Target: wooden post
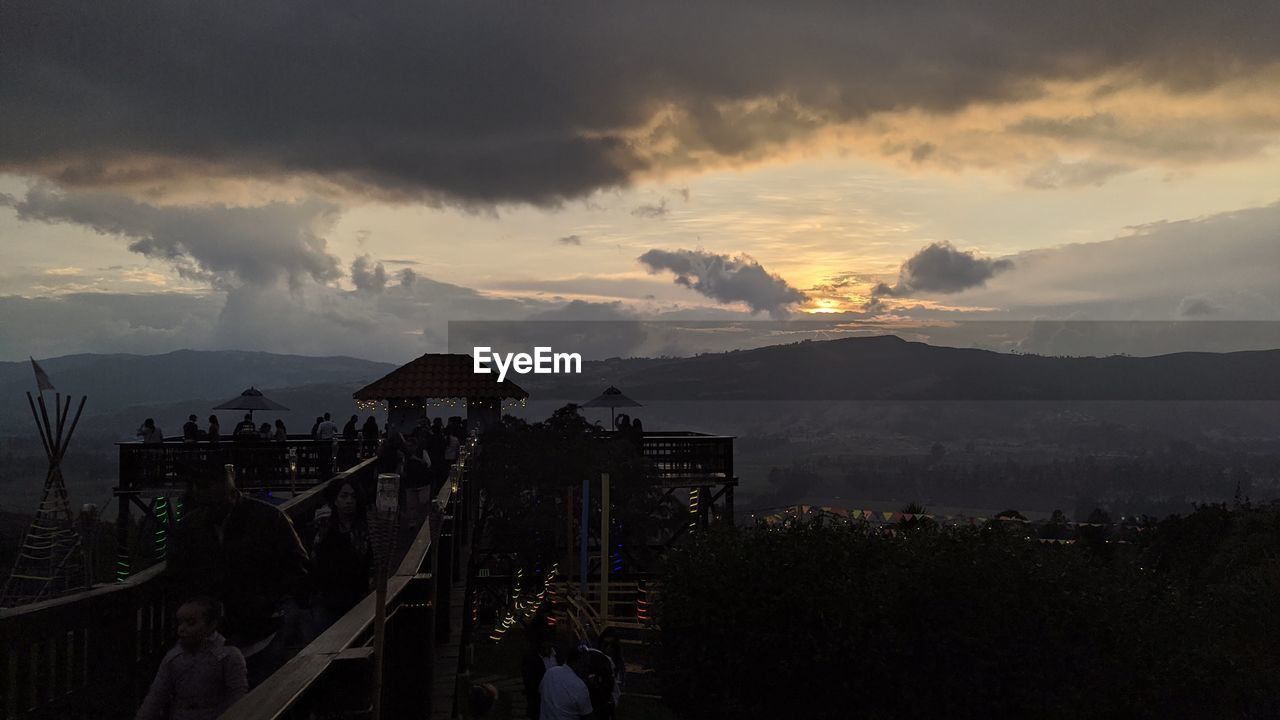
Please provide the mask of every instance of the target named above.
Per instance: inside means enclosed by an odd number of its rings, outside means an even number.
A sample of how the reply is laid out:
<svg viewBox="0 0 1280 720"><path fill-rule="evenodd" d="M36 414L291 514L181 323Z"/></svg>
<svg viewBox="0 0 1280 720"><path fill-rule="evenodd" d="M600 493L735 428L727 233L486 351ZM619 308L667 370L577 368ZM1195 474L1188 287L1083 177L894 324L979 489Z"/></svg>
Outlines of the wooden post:
<svg viewBox="0 0 1280 720"><path fill-rule="evenodd" d="M580 585L580 592L585 602L587 597L589 565L589 554L588 547L590 480L585 478L582 482L582 490L579 535Z"/></svg>
<svg viewBox="0 0 1280 720"><path fill-rule="evenodd" d="M573 517L575 509L573 500L574 492L573 485L566 486L566 558L565 565L567 572L565 577L571 583L575 575L574 547L574 528Z"/></svg>
<svg viewBox="0 0 1280 720"><path fill-rule="evenodd" d="M385 520L386 532L381 540L384 544L384 551L377 565L375 596L374 643L373 720L381 720L383 706L383 677L385 669L386 643L386 608L388 569L396 542L396 520L399 504L399 475L392 473L378 474L375 512Z"/></svg>
<svg viewBox="0 0 1280 720"><path fill-rule="evenodd" d="M602 622L606 622L609 614L609 587L610 557L610 477L608 473L601 473L601 502L602 506L601 519L601 554L600 613Z"/></svg>

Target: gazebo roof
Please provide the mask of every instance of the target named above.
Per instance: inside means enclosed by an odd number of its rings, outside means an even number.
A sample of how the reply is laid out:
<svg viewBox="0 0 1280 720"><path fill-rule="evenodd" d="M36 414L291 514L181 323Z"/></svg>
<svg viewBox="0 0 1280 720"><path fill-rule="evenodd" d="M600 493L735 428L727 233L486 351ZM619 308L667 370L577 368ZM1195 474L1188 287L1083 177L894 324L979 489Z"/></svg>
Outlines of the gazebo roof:
<svg viewBox="0 0 1280 720"><path fill-rule="evenodd" d="M353 398L365 401L428 398L503 398L526 399L529 393L511 381L496 382L496 374L477 374L473 372L473 358L466 354L426 354L391 372L354 393Z"/></svg>

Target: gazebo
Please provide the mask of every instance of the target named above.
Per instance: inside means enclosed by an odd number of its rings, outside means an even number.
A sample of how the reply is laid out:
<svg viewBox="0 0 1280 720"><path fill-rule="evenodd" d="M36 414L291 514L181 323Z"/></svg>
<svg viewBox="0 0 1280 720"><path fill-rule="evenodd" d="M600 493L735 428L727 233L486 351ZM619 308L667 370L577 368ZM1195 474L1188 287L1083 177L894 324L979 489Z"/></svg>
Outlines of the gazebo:
<svg viewBox="0 0 1280 720"><path fill-rule="evenodd" d="M529 393L510 380L498 382L495 374L478 374L474 372L473 359L469 354L425 354L355 392L353 396L363 410L376 410L385 403L388 414L388 422L392 428L406 432L411 431L420 418L436 415L465 415L471 428L482 431L500 422L503 400L526 401Z"/></svg>

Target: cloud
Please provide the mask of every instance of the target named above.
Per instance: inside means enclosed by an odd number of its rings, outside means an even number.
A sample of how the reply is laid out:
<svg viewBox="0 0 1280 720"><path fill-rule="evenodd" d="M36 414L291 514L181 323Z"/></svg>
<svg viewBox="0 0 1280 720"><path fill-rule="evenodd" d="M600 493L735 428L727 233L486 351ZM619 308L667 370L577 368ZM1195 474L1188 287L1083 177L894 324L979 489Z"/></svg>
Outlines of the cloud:
<svg viewBox="0 0 1280 720"><path fill-rule="evenodd" d="M216 285L248 284L266 286L283 279L296 286L304 278L326 283L341 276L337 258L327 252L322 234L338 219L338 207L316 200L293 203L274 203L258 207L192 206L153 206L116 195L100 193L61 193L41 184L30 189L23 200L11 203L21 221L80 224L101 234L130 239L130 251L169 263L184 277Z"/></svg>
<svg viewBox="0 0 1280 720"><path fill-rule="evenodd" d="M386 289L388 278L384 265L380 262L374 263L368 254L357 257L351 264L351 277L356 290L360 292L381 293ZM404 273L403 270L401 276L403 283ZM406 267L404 271L410 271Z"/></svg>
<svg viewBox="0 0 1280 720"><path fill-rule="evenodd" d="M639 257L638 261L652 273L667 271L675 274L674 282L722 303L744 302L753 313L766 312L776 318L784 318L789 314L791 306L807 299L805 293L793 287L777 274L771 274L756 261L745 255L734 257L697 250L683 250L669 251L653 249Z"/></svg>
<svg viewBox="0 0 1280 720"><path fill-rule="evenodd" d="M235 4L211 3L192 11L161 0L143 0L107 11L92 3L7 5L5 61L0 71L0 171L45 177L67 187L125 188L142 195L212 187L221 179L308 180L328 187L396 199L483 204L525 202L551 205L664 172L767 159L834 126L865 129L890 112L946 116L973 106L1019 103L1056 92L1063 84L1093 80L1122 95L1136 86L1186 96L1245 79L1262 79L1280 56L1270 30L1280 24L1276 3L1204 3L1181 0L1161 5L1157 23L1145 8L1102 0L915 4L800 2L780 13L774 3L722 0L695 4L658 0L622 7L584 2L558 13L538 4L380 4L353 15L344 5L269 3L252 13ZM918 161L941 154L941 145L927 154L927 143L909 145Z"/></svg>
<svg viewBox="0 0 1280 720"><path fill-rule="evenodd" d="M1056 158L1033 169L1023 180L1026 186L1036 189L1054 189L1062 187L1100 186L1113 177L1137 169L1127 164L1092 160L1085 160L1074 162L1063 162Z"/></svg>
<svg viewBox="0 0 1280 720"><path fill-rule="evenodd" d="M1221 309L1203 297L1194 296L1184 297L1179 303L1175 315L1179 318L1205 317L1220 313Z"/></svg>
<svg viewBox="0 0 1280 720"><path fill-rule="evenodd" d="M1106 240L1025 251L1009 257L1018 269L989 287L973 288L964 294L965 303L1002 308L1003 316L1024 319L1039 317L1064 318L1080 312L1092 320L1169 320L1171 313L1176 317L1211 317L1216 321L1274 321L1280 318L1280 285L1275 280L1277 241L1280 237L1280 203L1187 219L1157 222L1131 228L1126 234Z"/></svg>
<svg viewBox="0 0 1280 720"><path fill-rule="evenodd" d="M559 244L565 245L582 246L582 238L576 234L572 234L565 236L556 239Z"/></svg>
<svg viewBox="0 0 1280 720"><path fill-rule="evenodd" d="M638 206L631 211L631 215L639 218L658 219L664 218L668 213L667 202L665 198L661 198L658 203L649 203Z"/></svg>
<svg viewBox="0 0 1280 720"><path fill-rule="evenodd" d="M949 242L943 241L928 245L906 260L901 266L896 284L892 286L885 283L878 283L872 291L870 304L875 306L881 297L906 297L918 293L933 293L952 294L973 288L985 286L986 282L995 275L1014 267L1013 261L1006 259L995 260L979 257L975 251L960 251Z"/></svg>
<svg viewBox="0 0 1280 720"><path fill-rule="evenodd" d="M403 268L398 274L401 287L407 290L411 290L415 284L418 278L417 273L410 268Z"/></svg>

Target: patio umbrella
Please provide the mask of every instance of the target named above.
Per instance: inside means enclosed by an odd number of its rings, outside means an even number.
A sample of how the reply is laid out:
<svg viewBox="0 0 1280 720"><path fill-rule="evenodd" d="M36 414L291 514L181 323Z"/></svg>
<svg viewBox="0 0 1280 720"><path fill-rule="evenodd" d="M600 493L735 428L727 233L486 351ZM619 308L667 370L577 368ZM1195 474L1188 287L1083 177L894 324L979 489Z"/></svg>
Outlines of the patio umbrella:
<svg viewBox="0 0 1280 720"><path fill-rule="evenodd" d="M254 410L271 411L288 411L288 408L265 397L262 393L254 387L250 387L238 396L214 407L217 410L249 410L251 420Z"/></svg>
<svg viewBox="0 0 1280 720"><path fill-rule="evenodd" d="M615 387L611 385L598 396L582 404L582 407L608 407L611 411L611 423L610 427L614 427L615 417L615 409L619 407L641 407L642 404L628 397Z"/></svg>

